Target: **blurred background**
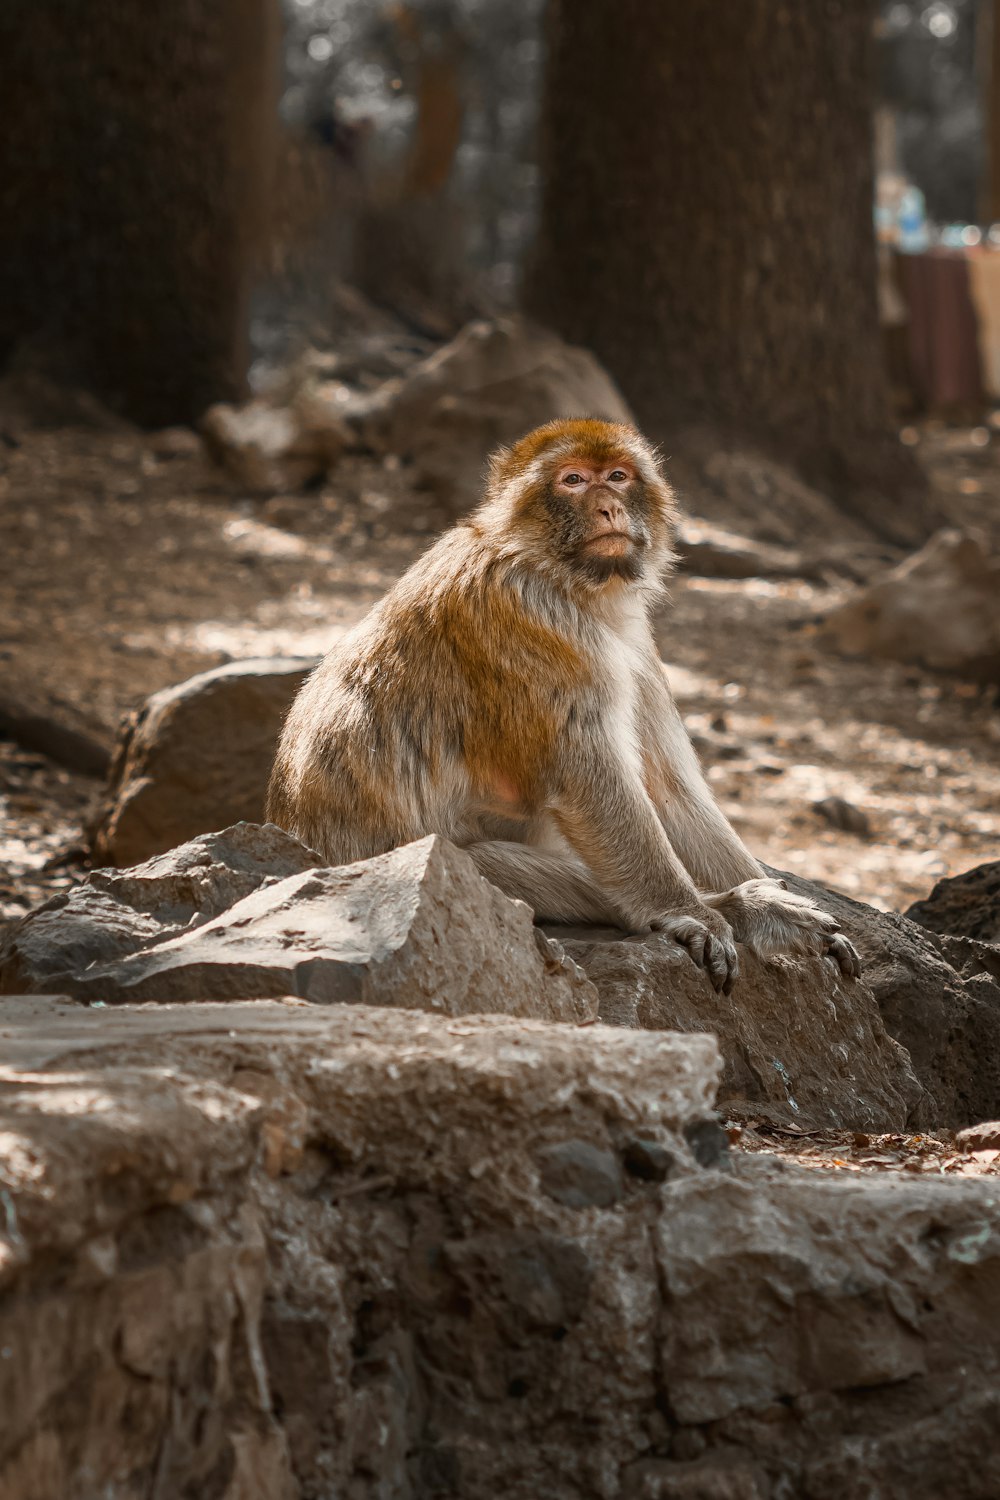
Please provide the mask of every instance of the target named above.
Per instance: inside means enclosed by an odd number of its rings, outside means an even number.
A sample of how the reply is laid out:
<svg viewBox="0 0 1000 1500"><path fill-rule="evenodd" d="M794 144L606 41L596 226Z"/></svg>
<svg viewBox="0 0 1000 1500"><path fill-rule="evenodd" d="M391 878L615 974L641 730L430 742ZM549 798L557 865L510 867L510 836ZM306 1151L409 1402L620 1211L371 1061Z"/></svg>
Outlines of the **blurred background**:
<svg viewBox="0 0 1000 1500"><path fill-rule="evenodd" d="M551 417L585 412L634 419L663 449L684 507L679 574L660 637L685 715L724 807L758 853L886 906L906 905L939 877L988 858L1000 835L1000 562L1000 21L990 0L858 4L853 0L770 0L654 7L631 0L186 0L154 9L132 0L9 0L0 18L0 267L0 916L14 917L95 863L128 863L235 816L256 817L276 725L302 668L360 616L436 532L472 506L488 449Z"/></svg>

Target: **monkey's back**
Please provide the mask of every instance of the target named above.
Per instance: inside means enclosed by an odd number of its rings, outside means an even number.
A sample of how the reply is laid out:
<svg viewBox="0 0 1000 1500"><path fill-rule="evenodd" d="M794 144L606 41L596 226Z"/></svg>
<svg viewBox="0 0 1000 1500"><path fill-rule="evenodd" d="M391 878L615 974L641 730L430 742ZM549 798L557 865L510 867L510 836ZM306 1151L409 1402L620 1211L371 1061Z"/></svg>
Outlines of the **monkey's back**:
<svg viewBox="0 0 1000 1500"><path fill-rule="evenodd" d="M564 724L589 682L588 664L566 634L536 606L527 610L523 590L508 562L494 554L474 526L458 526L446 535L400 579L360 625L328 654L300 691L284 726L268 793L267 816L336 864L367 857L435 831L461 844L477 836L482 811L505 804L528 813L544 799L546 770Z"/></svg>

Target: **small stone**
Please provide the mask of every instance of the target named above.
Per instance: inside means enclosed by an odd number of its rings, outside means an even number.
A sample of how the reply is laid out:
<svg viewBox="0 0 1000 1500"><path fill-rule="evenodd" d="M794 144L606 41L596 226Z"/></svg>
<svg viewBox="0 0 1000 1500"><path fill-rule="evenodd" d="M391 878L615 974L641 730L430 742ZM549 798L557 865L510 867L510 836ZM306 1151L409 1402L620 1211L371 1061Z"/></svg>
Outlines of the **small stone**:
<svg viewBox="0 0 1000 1500"><path fill-rule="evenodd" d="M539 1151L537 1158L540 1170L541 1186L548 1196L570 1208L609 1207L623 1196L624 1186L620 1166L613 1153L594 1146L583 1140L567 1140Z"/></svg>
<svg viewBox="0 0 1000 1500"><path fill-rule="evenodd" d="M647 1138L634 1138L627 1143L623 1152L623 1160L627 1173L643 1181L660 1183L668 1178L676 1162L672 1153L655 1140Z"/></svg>
<svg viewBox="0 0 1000 1500"><path fill-rule="evenodd" d="M871 833L871 825L866 813L854 804L839 796L831 796L812 803L812 809L832 827L838 830L852 833L860 837L869 837Z"/></svg>
<svg viewBox="0 0 1000 1500"><path fill-rule="evenodd" d="M683 1132L697 1163L704 1168L718 1168L728 1166L728 1153L729 1143L727 1133L715 1119L708 1118L693 1122L685 1127Z"/></svg>

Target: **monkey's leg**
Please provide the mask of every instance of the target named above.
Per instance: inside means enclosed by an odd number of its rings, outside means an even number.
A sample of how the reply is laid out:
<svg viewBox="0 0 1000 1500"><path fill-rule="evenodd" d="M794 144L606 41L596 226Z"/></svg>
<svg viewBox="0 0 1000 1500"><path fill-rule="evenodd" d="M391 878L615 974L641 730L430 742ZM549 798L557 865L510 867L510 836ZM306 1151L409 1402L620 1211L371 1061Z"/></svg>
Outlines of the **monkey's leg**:
<svg viewBox="0 0 1000 1500"><path fill-rule="evenodd" d="M515 842L489 841L468 845L465 850L472 858L480 874L510 897L526 901L540 921L593 923L621 926L622 916L609 898L583 868L560 855Z"/></svg>

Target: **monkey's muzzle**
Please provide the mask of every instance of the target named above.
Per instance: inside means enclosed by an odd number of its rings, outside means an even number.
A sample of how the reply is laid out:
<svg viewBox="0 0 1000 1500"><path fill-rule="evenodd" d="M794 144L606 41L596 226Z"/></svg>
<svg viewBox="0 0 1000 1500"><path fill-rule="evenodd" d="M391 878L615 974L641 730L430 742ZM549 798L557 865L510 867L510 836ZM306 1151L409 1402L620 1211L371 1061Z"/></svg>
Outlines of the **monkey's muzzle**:
<svg viewBox="0 0 1000 1500"><path fill-rule="evenodd" d="M602 557L619 557L624 555L635 546L633 539L629 534L621 532L605 532L589 538L584 545L584 550L590 554Z"/></svg>

